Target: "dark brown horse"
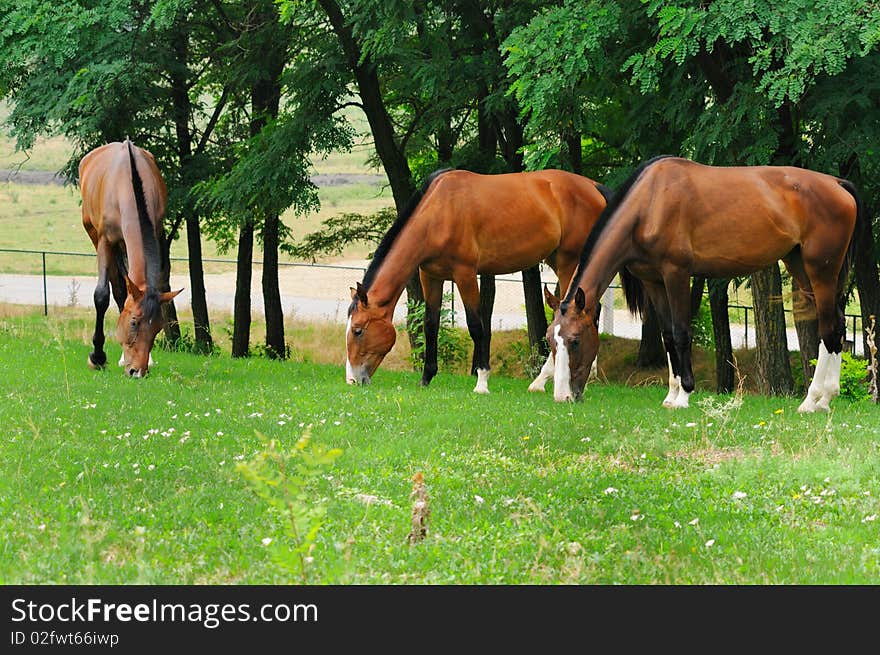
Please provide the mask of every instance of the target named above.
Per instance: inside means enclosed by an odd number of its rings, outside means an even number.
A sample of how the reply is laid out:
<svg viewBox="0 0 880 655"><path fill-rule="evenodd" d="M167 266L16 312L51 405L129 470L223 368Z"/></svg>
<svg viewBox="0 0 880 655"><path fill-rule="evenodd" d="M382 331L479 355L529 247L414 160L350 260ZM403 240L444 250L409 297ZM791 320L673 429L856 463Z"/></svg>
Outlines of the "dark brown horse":
<svg viewBox="0 0 880 655"><path fill-rule="evenodd" d="M607 207L585 245L578 271L554 317L552 329L557 355L555 382L557 400L579 399L598 348L597 301L617 272L624 268L629 308L640 311L649 299L657 311L671 369L671 388L664 405L685 408L694 386L691 358L690 276L725 278L749 274L782 260L804 294L814 300L818 316L820 338L819 357L812 383L799 411L828 410L831 399L838 394L844 324L844 289L852 254L852 239L857 221L863 220L860 202L852 183L829 175L793 167L710 167L681 158L659 157L644 164L630 177Z"/></svg>
<svg viewBox="0 0 880 655"><path fill-rule="evenodd" d="M493 175L483 175L459 170L434 172L384 236L362 282L353 289L346 333L347 349L346 378L349 383L366 383L394 344L397 335L391 320L395 306L413 272L418 268L426 302L425 321L426 351L422 385L428 385L437 372L437 344L443 283L451 279L456 283L464 303L469 332L474 342L477 382L474 392L488 393L489 351L479 311L478 274L503 274L527 269L545 259L556 272L562 289L566 288L577 265L580 250L606 203L605 193L595 181L559 170Z"/></svg>
<svg viewBox="0 0 880 655"><path fill-rule="evenodd" d="M160 260L157 235L166 206L166 186L151 154L127 141L115 142L94 149L81 160L79 168L83 224L95 247L98 261L98 280L94 295L96 321L93 339L94 351L87 356L90 368L104 368L107 358L103 348L105 340L103 322L110 300L110 286L120 312L117 327L117 337L122 346L122 354L119 363L130 377L144 377L152 362L150 354L156 336L163 326L161 304L174 298L181 291L158 293Z"/></svg>

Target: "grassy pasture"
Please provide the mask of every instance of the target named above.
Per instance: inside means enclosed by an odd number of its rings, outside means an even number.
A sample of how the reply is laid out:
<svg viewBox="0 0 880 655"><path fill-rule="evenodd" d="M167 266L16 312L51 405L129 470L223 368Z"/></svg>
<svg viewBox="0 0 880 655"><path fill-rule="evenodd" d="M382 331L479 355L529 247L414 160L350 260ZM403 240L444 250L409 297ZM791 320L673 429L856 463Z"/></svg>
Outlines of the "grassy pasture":
<svg viewBox="0 0 880 655"><path fill-rule="evenodd" d="M307 428L316 442L345 451L331 470L311 481L308 498L328 509L309 568L311 582L337 583L880 583L880 423L875 406L838 400L831 415L798 416L796 398L774 399L746 396L738 409L730 398L695 394L691 409L672 413L661 408L664 388L593 384L580 405L555 405L549 396L527 394L523 380L493 376L491 396L475 396L471 378L442 372L427 391L417 387L418 374L381 369L369 388L346 387L340 366L157 352L158 364L146 381L126 380L116 367L96 374L85 367L87 318L43 318L20 311L2 314L0 326L0 583L276 583L294 581L271 560L262 540L284 541L276 515L250 491L234 467L263 448L257 432L291 446ZM431 504L428 538L414 547L404 544L410 521L410 476L423 471Z"/></svg>

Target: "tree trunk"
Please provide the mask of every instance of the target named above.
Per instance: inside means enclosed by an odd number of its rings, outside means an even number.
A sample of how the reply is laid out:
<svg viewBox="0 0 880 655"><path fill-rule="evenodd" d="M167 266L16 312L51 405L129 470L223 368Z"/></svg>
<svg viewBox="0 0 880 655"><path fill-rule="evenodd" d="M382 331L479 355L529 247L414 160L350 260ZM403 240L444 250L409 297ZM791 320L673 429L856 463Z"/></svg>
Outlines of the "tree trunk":
<svg viewBox="0 0 880 655"><path fill-rule="evenodd" d="M159 232L160 265L159 292L161 293L170 291L170 254L171 240L167 236L164 229L160 227ZM165 325L164 330L165 337L170 346L176 346L180 343L181 333L175 304L173 300L162 304L161 308Z"/></svg>
<svg viewBox="0 0 880 655"><path fill-rule="evenodd" d="M279 218L277 214L271 214L266 218L263 230L263 257L262 286L266 324L266 341L267 355L274 359L286 359L287 353L284 331L284 318L279 286L278 252L279 240Z"/></svg>
<svg viewBox="0 0 880 655"><path fill-rule="evenodd" d="M539 266L534 266L522 272L527 319L528 336L531 349L531 366L535 371L539 368L549 353L549 348L546 340L547 324L546 315L544 311L544 300L542 291Z"/></svg>
<svg viewBox="0 0 880 655"><path fill-rule="evenodd" d="M733 356L728 307L729 303L728 292L729 280L713 280L708 280L710 307L712 318L715 349L716 381L716 388L718 393L729 393L734 390L735 378L735 371L733 363Z"/></svg>
<svg viewBox="0 0 880 655"><path fill-rule="evenodd" d="M197 213L191 212L187 214L186 222L189 268L191 303L194 324L196 349L200 352L207 354L211 353L213 349L213 341L211 335L205 288L199 220Z"/></svg>
<svg viewBox="0 0 880 655"><path fill-rule="evenodd" d="M814 372L814 367L810 361L818 358L818 344L819 340L818 321L814 304L803 295L796 281L792 277L793 307L793 313L798 339L804 383L805 387L809 385Z"/></svg>
<svg viewBox="0 0 880 655"><path fill-rule="evenodd" d="M666 351L662 339L660 323L653 305L649 303L645 309L642 323L641 338L636 364L636 368L655 368L667 365ZM605 311L613 311L613 308L609 308Z"/></svg>
<svg viewBox="0 0 880 655"><path fill-rule="evenodd" d="M761 393L772 395L791 395L794 391L794 384L788 354L785 320L782 302L782 283L778 265L775 264L766 269L751 274L751 286L754 304L756 343L756 358L758 383Z"/></svg>
<svg viewBox="0 0 880 655"><path fill-rule="evenodd" d="M236 281L236 289L234 303L232 357L249 357L249 345L251 318L251 289L254 227L252 221L247 221L240 229L237 256Z"/></svg>
<svg viewBox="0 0 880 655"><path fill-rule="evenodd" d="M583 175L583 158L581 138L580 132L572 131L567 131L562 134L563 149L570 171L579 175Z"/></svg>
<svg viewBox="0 0 880 655"><path fill-rule="evenodd" d="M277 117L281 98L281 76L284 67L287 45L284 31L279 29L278 10L273 2L264 2L259 9L259 20L262 27L256 49L261 64L260 75L254 80L251 90L252 117L250 124L251 137L257 136L269 121ZM271 358L283 359L287 356L284 334L284 319L279 286L278 256L280 224L278 213L269 212L263 219L260 233L263 248L262 286L266 334L266 353Z"/></svg>
<svg viewBox="0 0 880 655"><path fill-rule="evenodd" d="M188 69L189 57L188 33L181 29L172 38L172 48L175 55L176 66L170 71L172 108L175 125L182 186L189 189L192 184L192 135L189 122L192 112L191 102L188 93L188 83L185 73ZM193 315L196 348L199 352L210 353L213 348L206 298L199 220L198 215L190 205L181 209L185 215L187 238L191 304Z"/></svg>

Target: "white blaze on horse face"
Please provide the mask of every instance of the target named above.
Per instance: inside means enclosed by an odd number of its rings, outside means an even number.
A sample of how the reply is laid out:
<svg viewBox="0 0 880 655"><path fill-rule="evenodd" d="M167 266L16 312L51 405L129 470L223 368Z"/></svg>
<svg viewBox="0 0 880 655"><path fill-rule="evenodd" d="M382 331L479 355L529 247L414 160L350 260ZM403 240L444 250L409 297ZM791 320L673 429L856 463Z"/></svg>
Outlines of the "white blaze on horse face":
<svg viewBox="0 0 880 655"><path fill-rule="evenodd" d="M528 388L529 392L544 392L545 388L546 382L554 377L554 354L551 352L538 375Z"/></svg>
<svg viewBox="0 0 880 655"><path fill-rule="evenodd" d="M477 375L478 379L476 385L474 389L474 393L487 394L489 393L488 384L489 373L490 373L489 369L477 369Z"/></svg>
<svg viewBox="0 0 880 655"><path fill-rule="evenodd" d="M807 396L798 408L798 412L805 413L814 412L818 409L825 411L829 410L830 397L825 401L826 391L825 386L829 371L829 367L833 367L831 359L833 356L829 354L823 342L819 341L818 358L813 377L807 392ZM837 387L839 392L839 368L837 368L836 377Z"/></svg>
<svg viewBox="0 0 880 655"><path fill-rule="evenodd" d="M556 343L556 358L554 370L554 401L559 402L572 401L570 364L569 357L563 338L559 335L561 326L557 325L554 329L554 339Z"/></svg>

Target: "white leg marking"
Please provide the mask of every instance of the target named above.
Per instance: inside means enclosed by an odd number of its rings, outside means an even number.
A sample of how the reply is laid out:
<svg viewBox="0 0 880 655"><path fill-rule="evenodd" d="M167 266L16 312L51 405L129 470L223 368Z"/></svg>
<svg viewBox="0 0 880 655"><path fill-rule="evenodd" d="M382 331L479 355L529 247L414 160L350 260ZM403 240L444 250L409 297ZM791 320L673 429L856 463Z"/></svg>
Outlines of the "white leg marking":
<svg viewBox="0 0 880 655"><path fill-rule="evenodd" d="M554 330L554 338L556 342L556 360L554 370L554 398L556 402L573 401L573 396L571 390L569 356L566 349L563 338L559 336L560 328L558 324Z"/></svg>
<svg viewBox="0 0 880 655"><path fill-rule="evenodd" d="M598 379L598 354L591 365L590 373L588 377L588 382L594 379Z"/></svg>
<svg viewBox="0 0 880 655"><path fill-rule="evenodd" d="M118 366L123 367L125 366L125 359L124 350L118 362Z"/></svg>
<svg viewBox="0 0 880 655"><path fill-rule="evenodd" d="M351 385L356 384L356 378L355 380L353 369L346 353L346 377L347 384ZM347 347L348 337L351 327L351 318L350 315L347 322L346 331L346 351L347 353Z"/></svg>
<svg viewBox="0 0 880 655"><path fill-rule="evenodd" d="M148 356L149 360L148 361L148 366L152 366L156 364L155 363L152 357L151 352Z"/></svg>
<svg viewBox="0 0 880 655"><path fill-rule="evenodd" d="M476 369L478 379L475 387L473 391L476 393L485 394L489 394L488 381L490 370L488 369Z"/></svg>
<svg viewBox="0 0 880 655"><path fill-rule="evenodd" d="M813 412L819 409L823 409L827 412L828 406L822 407L818 402L823 399L824 393L825 380L830 360L830 356L824 344L820 341L818 359L813 378L808 389L806 397L797 410L802 413Z"/></svg>
<svg viewBox="0 0 880 655"><path fill-rule="evenodd" d="M840 374L842 362L842 353L828 354L828 364L826 368L823 389L823 396L817 403L817 407L825 411L830 411L830 402L840 394Z"/></svg>
<svg viewBox="0 0 880 655"><path fill-rule="evenodd" d="M551 352L538 375L528 388L529 392L544 392L546 383L549 380L553 379L554 375L554 357L552 352Z"/></svg>
<svg viewBox="0 0 880 655"><path fill-rule="evenodd" d="M689 408L689 400L690 392L685 391L681 386L680 381L680 377L676 377L679 387L679 391L676 398L671 406L673 408Z"/></svg>
<svg viewBox="0 0 880 655"><path fill-rule="evenodd" d="M662 404L664 407L671 408L676 407L677 399L681 390L680 377L673 374L671 359L668 353L667 354L668 367L669 373L668 384L669 388L668 393Z"/></svg>

